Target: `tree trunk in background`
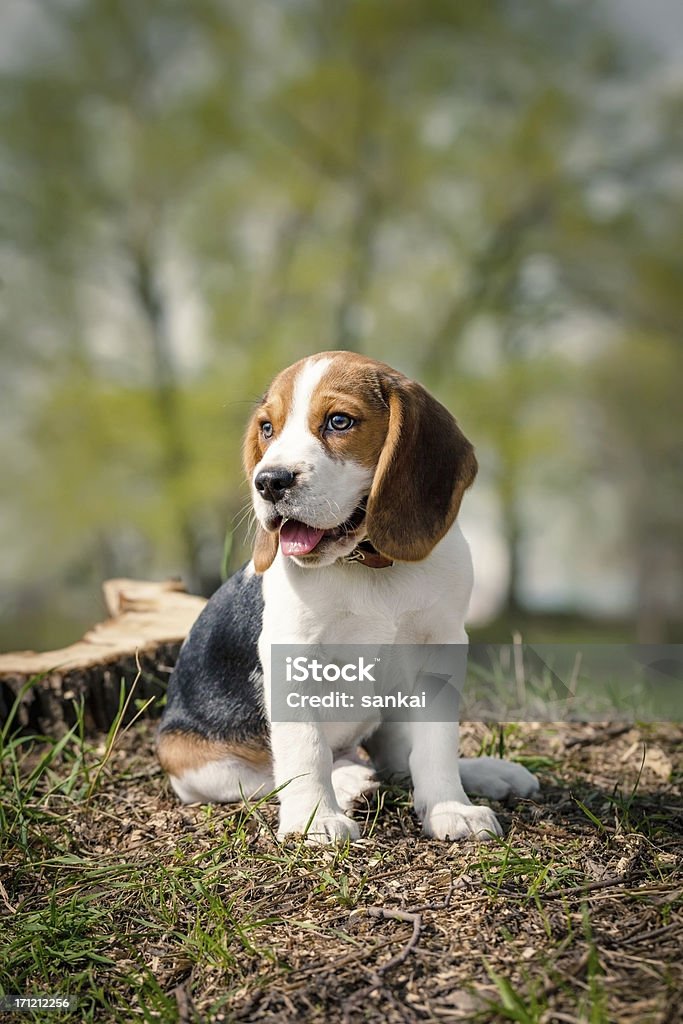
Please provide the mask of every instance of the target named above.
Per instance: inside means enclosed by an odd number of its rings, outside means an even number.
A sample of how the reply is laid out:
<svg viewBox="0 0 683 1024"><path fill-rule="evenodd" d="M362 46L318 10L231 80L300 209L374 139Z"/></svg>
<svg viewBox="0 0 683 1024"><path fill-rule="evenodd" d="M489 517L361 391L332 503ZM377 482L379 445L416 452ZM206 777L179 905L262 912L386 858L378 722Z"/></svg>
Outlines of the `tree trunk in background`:
<svg viewBox="0 0 683 1024"><path fill-rule="evenodd" d="M373 246L380 205L378 197L373 194L372 187L361 183L356 205L356 213L351 230L350 255L341 298L336 316L335 346L340 349L358 351L361 334L359 320L360 306L371 281L374 263L373 254Z"/></svg>
<svg viewBox="0 0 683 1024"><path fill-rule="evenodd" d="M664 542L650 530L645 529L641 534L640 539L635 548L636 574L636 616L635 629L637 642L644 644L658 644L666 642L667 634L667 577L670 569L671 551L666 542Z"/></svg>
<svg viewBox="0 0 683 1024"><path fill-rule="evenodd" d="M525 611L519 596L520 584L523 567L522 553L521 549L523 534L519 513L519 505L515 477L509 474L509 467L505 467L505 479L500 488L500 495L503 523L503 529L508 551L508 577L501 612L507 619L517 618Z"/></svg>
<svg viewBox="0 0 683 1024"><path fill-rule="evenodd" d="M361 89L356 110L354 172L354 214L350 229L349 256L339 304L336 314L335 345L340 349L358 350L362 334L359 318L362 301L369 288L374 268L374 245L376 230L382 207L382 197L373 181L375 147L372 98L366 89ZM365 66L363 71L372 78L373 72Z"/></svg>
<svg viewBox="0 0 683 1024"><path fill-rule="evenodd" d="M153 268L148 246L140 245L131 249L134 272L133 287L136 298L147 322L152 349L154 381L153 388L158 409L160 433L163 454L162 474L168 493L168 500L175 504L179 535L183 546L183 557L191 577L190 584L192 589L201 589L202 573L199 538L191 518L178 503L179 485L188 466L189 460L184 438L180 397L168 331L168 315L159 283Z"/></svg>
<svg viewBox="0 0 683 1024"><path fill-rule="evenodd" d="M150 713L160 713L158 699L164 695L168 679L182 643L205 605L204 599L186 593L178 581L152 582L114 578L103 583L104 596L110 618L92 627L80 641L66 648L40 653L29 651L0 654L0 722L6 722L14 706L14 725L49 735L63 735L78 722L78 703L82 701L83 725L87 733L106 732L120 715L122 685L127 696L148 702ZM129 699L121 716L121 725L129 722L139 713L136 704Z"/></svg>

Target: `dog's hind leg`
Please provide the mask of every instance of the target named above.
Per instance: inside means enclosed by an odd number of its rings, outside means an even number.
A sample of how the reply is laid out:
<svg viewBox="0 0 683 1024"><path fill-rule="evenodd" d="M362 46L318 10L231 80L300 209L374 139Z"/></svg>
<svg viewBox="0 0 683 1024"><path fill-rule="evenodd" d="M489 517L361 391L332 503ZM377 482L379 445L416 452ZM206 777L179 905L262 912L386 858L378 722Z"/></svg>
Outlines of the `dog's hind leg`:
<svg viewBox="0 0 683 1024"><path fill-rule="evenodd" d="M384 722L363 744L371 758L377 773L383 782L399 782L410 778L409 756L410 752L410 733L407 723L401 722Z"/></svg>
<svg viewBox="0 0 683 1024"><path fill-rule="evenodd" d="M331 779L336 799L341 809L346 812L351 810L356 802L363 796L369 795L377 789L379 784L375 774L373 765L369 762L364 760L353 751L347 751L341 754L336 755L332 766Z"/></svg>
<svg viewBox="0 0 683 1024"><path fill-rule="evenodd" d="M535 776L520 764L508 760L485 756L473 758L460 758L459 763L461 779L467 793L498 800L506 800L518 797L531 799L539 793L540 786Z"/></svg>
<svg viewBox="0 0 683 1024"><path fill-rule="evenodd" d="M206 740L198 734L168 731L160 734L157 744L157 753L162 766L168 772L173 790L183 803L237 802L243 799L259 798L271 791L274 786L269 750L266 746L255 742L243 743Z"/></svg>

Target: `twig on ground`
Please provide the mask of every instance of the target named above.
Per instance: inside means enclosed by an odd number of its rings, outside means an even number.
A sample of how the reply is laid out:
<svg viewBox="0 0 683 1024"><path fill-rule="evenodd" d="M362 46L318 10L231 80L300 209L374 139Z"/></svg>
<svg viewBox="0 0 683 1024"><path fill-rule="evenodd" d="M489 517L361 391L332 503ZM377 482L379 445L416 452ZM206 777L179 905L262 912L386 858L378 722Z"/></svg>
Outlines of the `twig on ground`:
<svg viewBox="0 0 683 1024"><path fill-rule="evenodd" d="M683 928L683 925L679 920L666 926L656 929L637 933L620 940L620 945L625 945L636 944L645 941L649 941L654 938Z"/></svg>
<svg viewBox="0 0 683 1024"><path fill-rule="evenodd" d="M568 749L575 747L589 746L598 743L604 742L622 735L628 732L633 728L632 724L622 724L618 725L610 726L600 729L596 729L587 736L578 736L570 737L565 740L565 747Z"/></svg>
<svg viewBox="0 0 683 1024"><path fill-rule="evenodd" d="M600 890L620 885L624 885L628 882L634 880L637 876L635 872L627 875L613 876L599 881L591 882L585 882L578 885L556 890L552 890L548 892L538 893L538 897L543 900L552 900L571 896L582 895L589 892Z"/></svg>
<svg viewBox="0 0 683 1024"><path fill-rule="evenodd" d="M10 914L16 914L16 909L11 903L6 889L1 880L0 881L0 898L5 905L7 909Z"/></svg>
<svg viewBox="0 0 683 1024"><path fill-rule="evenodd" d="M178 1010L178 1020L179 1024L195 1024L198 1020L197 1012L192 999L188 991L187 983L184 985L179 985L175 988L174 993Z"/></svg>
<svg viewBox="0 0 683 1024"><path fill-rule="evenodd" d="M367 915L377 920L395 920L412 924L412 932L408 941L397 954L371 972L371 983L359 990L345 1000L343 1007L343 1016L345 1024L351 1020L349 1015L352 1008L376 990L383 989L394 1002L393 997L385 987L384 978L389 972L406 961L419 943L421 935L423 914L428 911L448 909L457 883L451 880L447 893L443 901L436 903L423 904L408 910L403 910L373 906L366 908ZM410 1020L416 1019L412 1013L403 1019ZM401 1011L408 1013L407 1007L401 1005Z"/></svg>
<svg viewBox="0 0 683 1024"><path fill-rule="evenodd" d="M408 942L401 951L384 964L377 968L377 975L384 974L405 961L411 952L418 944L421 932L422 922L422 915L418 912L414 912L395 910L373 906L367 908L368 915L376 919L395 920L411 923L414 929Z"/></svg>

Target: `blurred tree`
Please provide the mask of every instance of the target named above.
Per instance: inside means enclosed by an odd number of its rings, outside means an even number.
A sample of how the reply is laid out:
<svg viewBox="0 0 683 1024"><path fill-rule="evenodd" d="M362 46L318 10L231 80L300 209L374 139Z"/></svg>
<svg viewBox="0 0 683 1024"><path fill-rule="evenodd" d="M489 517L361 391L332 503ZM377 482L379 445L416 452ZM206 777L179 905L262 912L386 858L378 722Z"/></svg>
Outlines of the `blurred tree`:
<svg viewBox="0 0 683 1024"><path fill-rule="evenodd" d="M16 580L50 572L94 579L106 573L182 570L204 591L215 583L225 526L241 507L238 441L250 402L281 366L311 351L340 346L367 351L425 380L458 414L483 456L484 472L495 483L510 551L509 611L524 601L525 493L571 495L600 460L577 457L576 409L589 408L597 386L635 345L654 418L665 358L654 355L651 377L645 336L668 351L680 324L679 257L669 213L681 190L673 168L681 96L649 82L623 40L606 29L601 7L586 0L455 5L439 1L264 0L257 6L230 0L143 0L57 0L27 17L30 38L3 77L0 209L8 226L1 258L6 297L3 416L16 435L2 478L10 498L0 527L12 549L11 573ZM599 407L605 461L620 461L621 421L635 377L623 380ZM625 558L642 557L643 515L634 496L624 535ZM654 429L639 435L646 463L659 442ZM657 128L645 142L637 129L645 109ZM602 331L610 347L589 350ZM663 495L655 516L671 514ZM624 471L613 475L615 487L626 487Z"/></svg>
<svg viewBox="0 0 683 1024"><path fill-rule="evenodd" d="M596 109L591 127L604 141L601 165L591 174L580 168L584 186L574 203L566 205L554 242L554 253L561 262L564 284L579 301L603 317L606 343L587 359L581 382L585 421L592 427L584 438L584 485L600 485L607 479L617 497L621 559L631 569L637 637L640 642L661 643L679 634L683 601L682 520L683 478L680 454L683 431L683 407L677 390L683 375L683 311L681 234L683 230L683 180L681 176L683 89L679 80L650 71L645 89L637 76L625 83L618 108L612 99Z"/></svg>
<svg viewBox="0 0 683 1024"><path fill-rule="evenodd" d="M48 300L44 316L64 314L54 325L57 342L51 355L36 353L50 377L33 435L44 455L38 488L28 487L29 509L60 508L47 531L48 547L94 535L102 540L98 550L109 555L100 571L116 571L117 533L125 522L148 528L157 543L175 538L183 544L182 558L197 584L202 577L195 515L205 494L190 491L192 442L172 333L173 308L169 267L181 257L176 224L193 192L236 147L239 129L231 101L245 71L234 18L222 3L202 0L191 11L172 1L137 4L97 0L81 3L56 3L45 14L50 26L42 52L34 53L26 68L5 81L5 162L10 170L11 261L26 257L36 269ZM195 362L192 340L185 339L188 361Z"/></svg>
<svg viewBox="0 0 683 1024"><path fill-rule="evenodd" d="M626 557L634 566L637 640L642 643L662 643L668 640L667 626L678 618L683 600L683 521L680 513L683 490L681 483L681 442L683 438L683 418L679 388L683 375L683 352L679 340L640 332L611 348L594 362L591 394L596 406L596 436L593 454L595 471L612 482L622 498L621 525Z"/></svg>

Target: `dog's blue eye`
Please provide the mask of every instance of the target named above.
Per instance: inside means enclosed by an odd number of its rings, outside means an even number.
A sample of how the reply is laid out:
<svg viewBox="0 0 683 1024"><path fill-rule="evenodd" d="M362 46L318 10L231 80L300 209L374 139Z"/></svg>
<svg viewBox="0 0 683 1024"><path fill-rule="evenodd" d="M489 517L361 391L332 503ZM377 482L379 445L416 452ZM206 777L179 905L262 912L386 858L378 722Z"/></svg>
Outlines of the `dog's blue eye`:
<svg viewBox="0 0 683 1024"><path fill-rule="evenodd" d="M261 428L262 436L266 439L270 439L273 435L273 426L271 422L267 421L261 424Z"/></svg>
<svg viewBox="0 0 683 1024"><path fill-rule="evenodd" d="M333 414L328 417L327 428L338 432L342 432L348 430L355 422L351 417L345 414L337 413L338 414Z"/></svg>

